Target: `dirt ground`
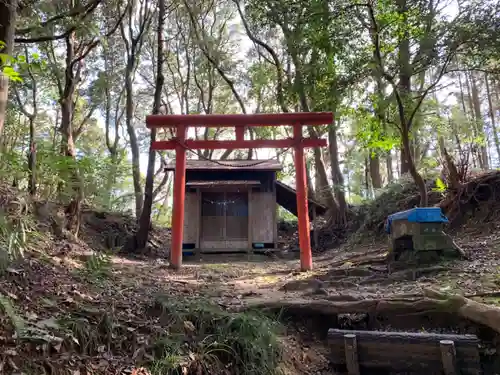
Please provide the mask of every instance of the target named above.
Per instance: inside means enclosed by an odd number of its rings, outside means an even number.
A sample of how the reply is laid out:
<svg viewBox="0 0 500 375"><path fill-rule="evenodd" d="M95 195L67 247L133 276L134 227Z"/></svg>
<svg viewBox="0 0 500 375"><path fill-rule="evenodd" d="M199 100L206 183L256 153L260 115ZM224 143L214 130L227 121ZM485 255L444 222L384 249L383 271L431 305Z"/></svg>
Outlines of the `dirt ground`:
<svg viewBox="0 0 500 375"><path fill-rule="evenodd" d="M469 260L457 260L422 269L415 274L405 271L388 274L385 263L386 248L383 243L361 246L344 246L315 257L313 271L300 273L298 255L279 258L275 256L255 255L249 260L246 255L204 255L201 260L186 258L181 271L175 272L168 269L166 261L159 259L150 261L114 259L114 272L123 274L120 279L172 289L180 293L203 296L215 301L225 309L240 310L248 306L261 306L275 303L284 304L288 302L338 302L377 299L402 299L420 296L424 288L431 288L448 293L464 295L486 303L498 304L500 295L500 240L497 236L469 233L456 240L467 253ZM335 374L329 364L329 351L324 341L329 327L328 322L312 322L307 320L315 320L315 314L296 316L288 320L287 333L281 338L287 354L288 374ZM445 333L475 333L475 331L454 327ZM408 322L408 326L399 327L408 331L421 330L422 326L411 327L413 323ZM441 330L439 321L435 321L430 329Z"/></svg>
<svg viewBox="0 0 500 375"><path fill-rule="evenodd" d="M27 357L35 369L46 369L39 374L68 374L54 370L70 362L75 370L70 375L97 374L132 374L136 362L147 359L141 349L146 341L159 333L158 321L151 318L148 312L155 303L156 295L162 294L173 300L187 298L192 300L207 299L230 311L239 311L254 306L293 303L311 304L315 302L321 304L388 298L399 299L412 299L428 287L449 293L465 295L488 303L497 304L500 294L500 240L497 236L469 233L456 240L469 255L469 260L452 261L423 269L415 274L405 271L388 274L384 261L386 249L385 244L345 246L314 257L314 271L299 272L298 255L285 257L254 255L250 260L245 256L212 255L203 257L201 261L187 258L180 272L169 270L167 261L161 257L151 258L133 258L114 255L104 258L90 254L88 246L69 245L63 241L51 251L33 255L28 259L9 267L0 282L0 293L9 298L19 319L9 316L11 322L21 321L30 333L29 339L20 344L6 316L0 317L0 342L3 349L0 358L0 373L18 373ZM334 374L329 362L329 351L325 341L327 329L339 327L339 320L331 320L327 317L303 310L298 316L284 317L286 330L279 338L284 348L284 374L311 375ZM109 340L86 328L74 340L81 348L83 339L89 352L102 354L89 356L68 347L67 340L46 334L63 319L81 319L97 328L109 320L108 324L119 329L112 328Z"/></svg>

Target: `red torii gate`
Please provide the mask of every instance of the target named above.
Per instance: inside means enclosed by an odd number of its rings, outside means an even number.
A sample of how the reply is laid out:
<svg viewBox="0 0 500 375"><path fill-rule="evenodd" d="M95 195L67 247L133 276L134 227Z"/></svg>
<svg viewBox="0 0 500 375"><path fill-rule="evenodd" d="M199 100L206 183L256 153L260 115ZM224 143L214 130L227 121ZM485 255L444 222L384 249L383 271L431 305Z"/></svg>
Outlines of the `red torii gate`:
<svg viewBox="0 0 500 375"><path fill-rule="evenodd" d="M157 141L152 143L151 150L175 150L175 167L170 264L175 269L179 269L182 263L182 249L184 218L185 186L186 170L186 150L215 149L285 148L294 148L294 161L296 174L297 207L298 215L299 237L301 268L304 271L312 269L312 255L310 241L306 172L304 148L323 147L327 145L326 139L304 138L302 130L303 125L323 125L333 123L334 119L333 113L329 112L311 113L301 112L299 113L264 114L204 115L150 115L146 117L146 124L148 128L176 128L175 137L167 141ZM293 127L293 138L274 140L265 139L261 140L244 140L244 132L246 127L270 126L282 126L289 125ZM188 126L195 127L235 127L236 140L194 140L186 139Z"/></svg>

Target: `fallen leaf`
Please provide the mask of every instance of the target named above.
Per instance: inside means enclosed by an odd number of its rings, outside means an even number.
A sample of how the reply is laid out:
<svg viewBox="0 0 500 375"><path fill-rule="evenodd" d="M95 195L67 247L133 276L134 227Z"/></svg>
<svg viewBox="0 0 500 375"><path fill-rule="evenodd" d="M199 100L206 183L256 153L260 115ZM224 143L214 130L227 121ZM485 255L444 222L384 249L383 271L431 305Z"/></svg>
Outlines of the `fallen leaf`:
<svg viewBox="0 0 500 375"><path fill-rule="evenodd" d="M16 274L20 274L22 271L22 269L15 269L8 267L10 268L8 268L5 270L9 273Z"/></svg>
<svg viewBox="0 0 500 375"><path fill-rule="evenodd" d="M184 324L184 328L189 331L192 332L194 332L196 329L194 325L191 321L184 321L183 324Z"/></svg>
<svg viewBox="0 0 500 375"><path fill-rule="evenodd" d="M60 329L60 326L56 318L52 317L51 318L45 319L36 323L36 326L43 329L46 328L54 329L56 330Z"/></svg>

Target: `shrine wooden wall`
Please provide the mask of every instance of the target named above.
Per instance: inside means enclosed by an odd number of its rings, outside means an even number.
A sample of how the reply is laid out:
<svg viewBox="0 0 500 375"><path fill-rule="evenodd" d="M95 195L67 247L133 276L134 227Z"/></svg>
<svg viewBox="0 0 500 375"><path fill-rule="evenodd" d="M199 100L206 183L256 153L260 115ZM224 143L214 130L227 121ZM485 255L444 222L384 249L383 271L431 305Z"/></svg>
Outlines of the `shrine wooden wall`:
<svg viewBox="0 0 500 375"><path fill-rule="evenodd" d="M210 192L214 189L198 189L186 192L184 226L183 243L191 248L206 250L236 250L251 249L254 243L263 244L267 247L274 247L277 242L277 211L276 194L274 190L270 191L265 191L266 189L248 187L246 193L248 197L248 204L246 212L248 216L246 238L243 236L236 236L229 233L223 238L217 238L220 231L220 225L215 225L215 219L210 217L206 218L202 216L202 197L203 191ZM231 224L235 224L237 217L226 217L225 231L234 231ZM219 187L217 191L223 190ZM214 232L212 237L210 231ZM240 231L244 228L237 228Z"/></svg>

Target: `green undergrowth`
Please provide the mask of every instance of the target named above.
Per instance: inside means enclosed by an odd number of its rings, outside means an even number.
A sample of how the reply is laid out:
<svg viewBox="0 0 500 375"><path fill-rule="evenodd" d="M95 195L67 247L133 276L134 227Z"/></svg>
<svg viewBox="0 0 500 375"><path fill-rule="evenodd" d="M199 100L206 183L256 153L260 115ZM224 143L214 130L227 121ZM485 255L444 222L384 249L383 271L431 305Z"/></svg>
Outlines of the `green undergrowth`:
<svg viewBox="0 0 500 375"><path fill-rule="evenodd" d="M170 333L156 342L154 353L155 358L150 367L152 375L177 374L191 373L215 374L268 375L278 374L281 352L278 336L282 329L278 321L256 312L234 313L225 311L218 306L206 300L189 301L172 299L168 296L159 296L156 301L157 312L161 321L167 321L171 329Z"/></svg>
<svg viewBox="0 0 500 375"><path fill-rule="evenodd" d="M107 252L95 252L88 257L84 262L83 275L87 277L91 281L100 281L110 276L112 263L111 257L111 253Z"/></svg>
<svg viewBox="0 0 500 375"><path fill-rule="evenodd" d="M29 212L29 204L21 197L8 197L11 199L4 199L0 190L0 275L2 275L11 264L13 262L22 260L27 252L33 248L35 243L42 239L43 235L37 231L35 220Z"/></svg>
<svg viewBox="0 0 500 375"><path fill-rule="evenodd" d="M394 213L410 209L418 206L420 199L418 188L410 177L406 176L388 185L378 191L375 199L366 201L366 202L352 209L351 226L353 233L350 242L355 243L360 242L368 238L376 238L384 235L384 225L388 216ZM442 193L432 190L435 184L433 179L427 181L428 197L430 206L437 203L443 198Z"/></svg>
<svg viewBox="0 0 500 375"><path fill-rule="evenodd" d="M129 363L147 368L151 375L276 375L281 374L280 366L282 354L279 338L283 328L277 320L255 312L232 313L205 299L195 300L163 295L141 304L128 311L111 305L105 308L80 305L68 311L60 311L52 316L39 317L35 319L24 316L22 309L6 296L0 295L0 316L4 314L4 332L9 331L16 339L9 352L17 352L17 359L28 358L17 363L18 368L41 375L49 373L43 368L47 362L61 369L71 368L76 364L60 363L60 356L64 353L81 356L86 366L92 366L88 361L104 355L108 358L127 358ZM95 374L111 374L102 369Z"/></svg>

